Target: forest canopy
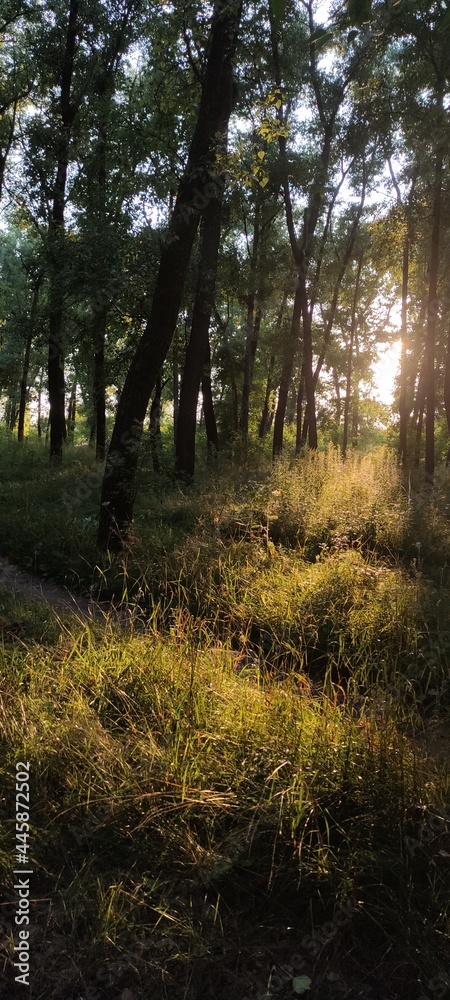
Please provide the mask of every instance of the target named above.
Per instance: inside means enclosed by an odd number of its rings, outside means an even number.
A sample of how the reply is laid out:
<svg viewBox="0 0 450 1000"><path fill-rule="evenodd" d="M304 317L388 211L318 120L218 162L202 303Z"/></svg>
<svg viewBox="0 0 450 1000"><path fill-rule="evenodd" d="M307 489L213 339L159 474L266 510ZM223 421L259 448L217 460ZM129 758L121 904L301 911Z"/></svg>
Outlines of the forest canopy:
<svg viewBox="0 0 450 1000"><path fill-rule="evenodd" d="M140 0L56 0L52 5L11 0L3 5L0 56L0 386L4 424L22 440L29 434L47 438L51 462L61 463L67 443L89 443L104 466L99 544L120 547L132 524L143 432L150 439L155 473L162 467L166 443L173 434L174 472L183 481L192 480L199 440L212 464L231 447L242 462L256 446L277 456L334 443L343 452L388 440L403 465L424 463L425 480L432 484L436 462L445 458L450 417L450 334L447 320L450 19L446 4L410 0L349 3L279 0L270 3L144 3ZM399 359L392 410L374 398L374 367L384 345L399 343Z"/></svg>

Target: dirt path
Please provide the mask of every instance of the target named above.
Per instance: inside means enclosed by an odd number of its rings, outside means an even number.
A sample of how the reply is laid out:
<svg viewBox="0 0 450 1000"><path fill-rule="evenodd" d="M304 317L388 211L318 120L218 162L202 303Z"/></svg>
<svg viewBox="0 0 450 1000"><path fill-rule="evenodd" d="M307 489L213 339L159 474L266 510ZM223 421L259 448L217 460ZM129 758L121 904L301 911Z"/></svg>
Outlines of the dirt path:
<svg viewBox="0 0 450 1000"><path fill-rule="evenodd" d="M18 598L35 601L46 604L56 610L69 609L84 617L93 617L99 606L87 599L57 585L43 580L33 574L26 572L11 564L4 558L0 556L0 588L8 591Z"/></svg>

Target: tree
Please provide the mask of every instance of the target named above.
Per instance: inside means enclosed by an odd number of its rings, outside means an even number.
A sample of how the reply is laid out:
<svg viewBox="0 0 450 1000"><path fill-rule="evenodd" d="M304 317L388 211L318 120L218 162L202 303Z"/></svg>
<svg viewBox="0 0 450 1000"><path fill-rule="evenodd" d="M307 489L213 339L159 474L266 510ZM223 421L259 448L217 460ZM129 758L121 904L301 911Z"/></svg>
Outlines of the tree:
<svg viewBox="0 0 450 1000"><path fill-rule="evenodd" d="M185 170L180 181L175 207L169 224L167 241L163 249L148 322L135 354L120 398L103 481L98 540L101 546L120 547L131 527L139 446L143 423L150 396L173 336L179 311L186 273L201 213L211 197L216 197L221 184L214 174L214 160L217 132L222 136L231 112L232 96L232 63L241 15L241 4L218 0L213 13L206 71L195 129Z"/></svg>

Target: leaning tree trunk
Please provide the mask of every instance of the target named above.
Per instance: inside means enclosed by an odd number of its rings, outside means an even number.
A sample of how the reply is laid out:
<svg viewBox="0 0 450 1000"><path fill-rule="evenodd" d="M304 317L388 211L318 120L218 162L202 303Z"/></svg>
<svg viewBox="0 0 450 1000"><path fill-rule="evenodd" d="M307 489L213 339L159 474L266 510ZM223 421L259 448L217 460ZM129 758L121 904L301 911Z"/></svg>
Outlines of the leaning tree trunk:
<svg viewBox="0 0 450 1000"><path fill-rule="evenodd" d="M170 346L176 326L188 266L201 212L222 186L214 177L214 152L218 133L225 134L232 105L232 63L241 15L241 2L216 0L208 49L207 65L196 125L185 170L179 185L177 199L168 229L168 236L162 251L149 319L130 366L119 403L103 480L98 537L99 545L120 549L132 522L139 449L143 423L150 396Z"/></svg>
<svg viewBox="0 0 450 1000"><path fill-rule="evenodd" d="M50 263L49 270L49 339L48 362L48 390L50 409L50 459L57 461L62 461L62 449L65 435L64 374L64 359L62 341L63 301L64 233L64 210L71 132L76 109L71 100L71 92L78 27L79 0L70 0L69 20L62 66L59 107L60 113L60 122L58 140L58 160L49 230Z"/></svg>
<svg viewBox="0 0 450 1000"><path fill-rule="evenodd" d="M18 417L18 442L23 441L24 436L24 432L26 405L28 389L28 377L31 349L34 332L39 293L42 277L36 283L34 288L31 306L27 336L25 347L20 390L19 410Z"/></svg>
<svg viewBox="0 0 450 1000"><path fill-rule="evenodd" d="M443 177L443 154L441 150L436 157L433 203L433 219L430 254L428 304L427 327L425 358L425 386L426 408L425 441L425 481L432 486L434 480L435 458L435 443L434 439L435 417L435 365L436 331L438 312L438 304L437 291L438 281L442 191Z"/></svg>
<svg viewBox="0 0 450 1000"><path fill-rule="evenodd" d="M202 229L198 283L192 317L191 332L187 348L181 384L176 437L176 474L189 480L194 476L195 460L195 446L198 398L209 347L209 329L214 300L218 256L220 241L222 200L220 193L216 198L212 198L204 213Z"/></svg>

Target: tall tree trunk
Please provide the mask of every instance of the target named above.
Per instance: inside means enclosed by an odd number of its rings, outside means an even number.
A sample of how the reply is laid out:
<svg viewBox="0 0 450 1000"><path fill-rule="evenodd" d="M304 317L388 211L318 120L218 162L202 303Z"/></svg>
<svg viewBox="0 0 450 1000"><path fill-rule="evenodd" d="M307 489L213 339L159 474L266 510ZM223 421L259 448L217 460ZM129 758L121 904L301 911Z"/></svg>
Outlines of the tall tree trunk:
<svg viewBox="0 0 450 1000"><path fill-rule="evenodd" d="M37 430L38 438L40 439L42 435L42 381L39 386L38 392L37 407Z"/></svg>
<svg viewBox="0 0 450 1000"><path fill-rule="evenodd" d="M270 428L269 422L271 409L270 402L274 387L272 383L276 359L276 355L272 353L270 359L264 400L259 429L259 437L262 438L269 432ZM288 290L284 289L281 304L277 316L272 343L277 346L281 337L282 326L288 294Z"/></svg>
<svg viewBox="0 0 450 1000"><path fill-rule="evenodd" d="M315 388L313 366L312 335L312 326L307 293L306 280L306 275L302 275L302 304L303 326L303 363L302 367L304 379L306 404L308 419L308 441L309 447L313 450L317 450L317 432L315 398Z"/></svg>
<svg viewBox="0 0 450 1000"><path fill-rule="evenodd" d="M417 385L416 396L412 421L415 428L414 463L415 467L419 467L420 461L421 447L423 427L423 422L425 407L425 382L424 365L421 366Z"/></svg>
<svg viewBox="0 0 450 1000"><path fill-rule="evenodd" d="M250 394L254 364L259 337L262 314L262 309L258 307L255 314L252 309L253 322L250 330L247 330L247 337L244 364L244 376L242 397L241 404L241 419L240 423L243 442L245 449L248 443L249 420Z"/></svg>
<svg viewBox="0 0 450 1000"><path fill-rule="evenodd" d="M260 439L264 438L268 431L269 406L271 394L273 390L272 384L274 367L275 367L276 356L273 353L270 358L268 373L266 383L265 393L259 428L259 437Z"/></svg>
<svg viewBox="0 0 450 1000"><path fill-rule="evenodd" d="M345 459L348 445L349 423L351 392L352 373L353 357L353 351L356 333L356 319L360 280L363 258L363 254L360 254L358 261L352 305L350 333L348 352L346 383L346 393L344 407L343 442L342 449L342 454Z"/></svg>
<svg viewBox="0 0 450 1000"><path fill-rule="evenodd" d="M344 405L343 437L342 452L343 459L346 457L348 442L349 413L350 409L351 378L352 374L352 362L353 346L354 332L352 328L350 336L348 348L346 380L346 393Z"/></svg>
<svg viewBox="0 0 450 1000"><path fill-rule="evenodd" d="M216 197L218 184L214 179L214 153L217 133L225 135L232 104L232 63L241 15L241 3L217 0L214 10L209 43L207 65L196 125L185 170L179 185L177 199L168 229L168 238L162 251L149 319L130 366L120 398L103 481L98 538L99 545L120 548L132 522L138 455L143 423L150 396L170 346L176 326L186 274L201 213L211 197Z"/></svg>
<svg viewBox="0 0 450 1000"><path fill-rule="evenodd" d="M17 420L18 414L18 409L16 400L13 398L11 398L11 405L9 423L9 429L14 432Z"/></svg>
<svg viewBox="0 0 450 1000"><path fill-rule="evenodd" d="M205 210L202 224L199 271L189 342L187 346L181 386L176 439L176 474L189 479L193 477L195 465L195 446L198 398L203 375L209 352L209 329L214 300L218 256L220 241L222 200L220 196L211 199Z"/></svg>
<svg viewBox="0 0 450 1000"><path fill-rule="evenodd" d="M207 442L207 452L208 460L215 460L218 454L219 446L217 426L214 409L211 380L211 356L209 338L208 339L207 352L206 361L203 368L201 385Z"/></svg>
<svg viewBox="0 0 450 1000"><path fill-rule="evenodd" d="M19 97L15 98L10 106L12 110L10 113L10 126L3 143L2 148L0 148L0 203L2 199L5 174L6 165L8 157L13 145L14 140L17 115L17 111L19 103ZM3 113L8 109L2 108ZM23 96L28 96L24 94Z"/></svg>
<svg viewBox="0 0 450 1000"><path fill-rule="evenodd" d="M172 342L172 384L173 406L173 430L174 444L176 445L178 429L179 403L180 394L179 377L178 348L178 338L176 332Z"/></svg>
<svg viewBox="0 0 450 1000"><path fill-rule="evenodd" d="M413 177L406 207L403 203L401 192L395 176L390 158L388 164L394 188L396 192L398 205L402 207L406 225L403 245L402 264L402 293L401 316L401 343L400 376L399 421L399 438L398 457L401 464L405 466L407 462L408 410L407 400L408 394L408 360L407 356L408 342L408 295L409 273L409 259L411 235L411 223L410 212L412 199L416 182L416 174Z"/></svg>
<svg viewBox="0 0 450 1000"><path fill-rule="evenodd" d="M363 177L360 200L354 221L351 227L337 278L334 287L329 310L326 321L321 350L313 374L313 384L315 391L331 339L334 321L338 304L340 289L351 259L365 203L366 196L368 171L365 159L363 159ZM307 406L302 431L302 445L306 444L307 437L309 432L308 411ZM312 318L311 305L310 312Z"/></svg>
<svg viewBox="0 0 450 1000"><path fill-rule="evenodd" d="M435 458L435 442L434 438L435 418L435 367L436 329L438 313L438 302L437 291L438 281L441 214L443 171L443 152L439 150L436 159L433 198L432 231L430 253L427 327L425 358L425 386L426 408L425 443L425 481L431 485L434 480Z"/></svg>
<svg viewBox="0 0 450 1000"><path fill-rule="evenodd" d="M20 395L18 421L18 441L23 441L28 387L28 377L31 349L34 332L39 293L42 280L42 276L36 283L34 288L30 312L27 336L25 347L20 390Z"/></svg>
<svg viewBox="0 0 450 1000"><path fill-rule="evenodd" d="M95 444L96 440L96 413L95 408L91 416L89 436L88 445L89 448L93 448Z"/></svg>
<svg viewBox="0 0 450 1000"><path fill-rule="evenodd" d="M150 411L150 442L153 470L157 476L161 471L161 427L160 423L161 417L161 406L162 384L161 373L156 378L155 390Z"/></svg>
<svg viewBox="0 0 450 1000"><path fill-rule="evenodd" d="M407 315L409 268L409 233L407 232L404 243L402 269L402 295L401 318L401 343L400 376L399 421L399 439L398 458L402 465L406 467L407 461L408 410L407 405L407 394L408 390L407 377Z"/></svg>
<svg viewBox="0 0 450 1000"><path fill-rule="evenodd" d="M259 262L261 197L257 194L255 209L249 285L249 292L247 298L247 311L246 338L244 360L244 372L241 405L240 428L244 447L248 444L249 406L252 375L261 319L261 310L259 307L255 315L256 285Z"/></svg>
<svg viewBox="0 0 450 1000"><path fill-rule="evenodd" d="M283 362L274 423L273 446L273 460L282 454L284 423L290 383L294 366L296 352L298 348L304 289L298 277L295 293L293 311L290 332L284 347Z"/></svg>
<svg viewBox="0 0 450 1000"><path fill-rule="evenodd" d="M96 314L93 326L94 352L93 402L95 418L96 459L101 462L105 458L106 444L106 396L105 373L105 344L107 324L107 305Z"/></svg>
<svg viewBox="0 0 450 1000"><path fill-rule="evenodd" d="M76 383L74 382L70 395L67 418L67 438L72 444L74 438L76 415Z"/></svg>
<svg viewBox="0 0 450 1000"><path fill-rule="evenodd" d="M296 416L296 446L295 450L297 456L301 453L304 442L302 432L303 407L304 391L304 375L303 364L302 366L300 376L297 399Z"/></svg>
<svg viewBox="0 0 450 1000"><path fill-rule="evenodd" d="M64 211L71 132L76 109L71 100L71 92L78 27L79 0L70 0L69 20L62 66L60 96L59 100L60 122L58 140L58 158L49 231L50 260L49 273L49 340L48 363L48 391L50 407L50 458L55 461L61 461L65 432L64 373L64 358L62 342L64 242Z"/></svg>
<svg viewBox="0 0 450 1000"><path fill-rule="evenodd" d="M359 383L360 379L359 372L359 341L357 329L355 329L354 345L355 349L354 382L352 408L352 448L355 449L358 447L359 431Z"/></svg>

